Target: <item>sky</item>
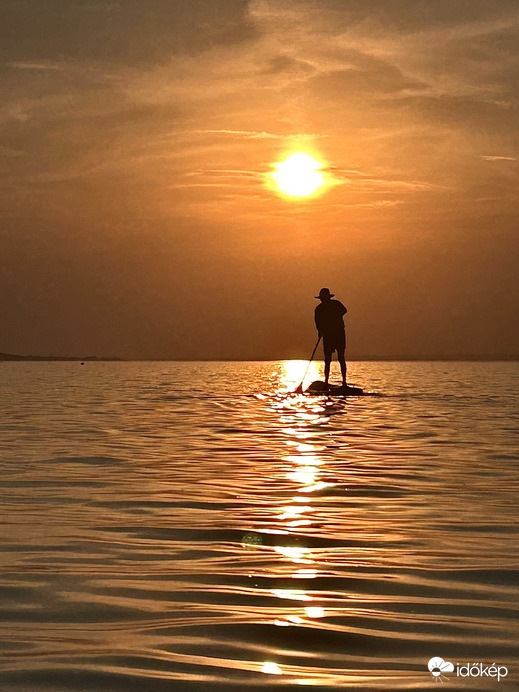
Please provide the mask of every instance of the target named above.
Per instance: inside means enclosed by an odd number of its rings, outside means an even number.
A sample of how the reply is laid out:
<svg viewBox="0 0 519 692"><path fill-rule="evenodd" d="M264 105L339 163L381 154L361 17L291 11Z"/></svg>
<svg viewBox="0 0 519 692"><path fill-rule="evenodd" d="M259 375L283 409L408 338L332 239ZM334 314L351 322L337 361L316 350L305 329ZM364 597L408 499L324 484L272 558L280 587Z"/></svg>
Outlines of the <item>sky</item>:
<svg viewBox="0 0 519 692"><path fill-rule="evenodd" d="M519 356L519 7L516 0L91 0L0 0L0 352L40 355L114 356L126 358L222 358L267 359L308 357L315 342L313 314L319 289L327 286L346 306L349 357ZM274 166L292 152L308 152L319 162L330 184L309 198L287 198L268 185Z"/></svg>

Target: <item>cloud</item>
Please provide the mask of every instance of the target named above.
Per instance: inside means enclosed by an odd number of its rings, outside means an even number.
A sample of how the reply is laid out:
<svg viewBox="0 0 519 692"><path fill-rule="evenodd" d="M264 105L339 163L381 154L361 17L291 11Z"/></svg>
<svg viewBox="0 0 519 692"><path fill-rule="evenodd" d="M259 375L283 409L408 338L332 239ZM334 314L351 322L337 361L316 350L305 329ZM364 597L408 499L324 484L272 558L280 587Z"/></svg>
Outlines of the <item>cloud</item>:
<svg viewBox="0 0 519 692"><path fill-rule="evenodd" d="M128 352L178 354L183 341L178 323L190 330L192 347L214 356L214 338L248 339L253 317L259 342L272 332L272 356L278 352L273 320L286 335L288 322L275 299L297 286L306 291L322 275L369 299L365 310L378 324L386 315L374 308L392 287L391 303L404 333L414 321L400 315L423 314L424 297L431 302L435 326L448 340L451 329L443 309L452 306L470 316L475 287L501 307L502 321L492 322L492 305L477 318L475 337L493 341L492 326L502 330L504 350L513 351L509 325L516 325L513 287L516 280L519 137L518 133L519 29L516 0L201 0L4 0L0 1L0 134L3 234L15 247L10 256L3 242L4 267L12 266L11 292L1 291L6 326L19 324L30 345L38 319L50 340L21 350L66 350L63 338L99 339L99 349L127 343ZM314 152L339 183L315 199L291 203L264 186L264 176L295 142ZM431 311L409 331L409 348L431 322ZM123 336L101 343L123 312ZM218 319L208 328L208 296L217 308ZM247 303L239 313L236 295L257 301L257 311ZM478 279L464 285L461 270L468 266ZM393 326L375 338L382 345L396 331ZM28 295L20 311L8 296ZM444 288L443 277L452 275L456 291ZM177 318L194 303L196 317ZM294 328L295 342L304 332ZM250 348L251 356L267 352ZM229 329L217 324L227 318Z"/></svg>
<svg viewBox="0 0 519 692"><path fill-rule="evenodd" d="M371 202L345 203L335 204L331 206L334 208L347 208L345 209L364 208L373 209L395 207L405 203L404 200L396 199L392 200L376 200Z"/></svg>
<svg viewBox="0 0 519 692"><path fill-rule="evenodd" d="M22 62L17 62L7 63L7 67L10 68L22 70L45 70L58 71L63 68L58 64L53 63L49 62Z"/></svg>
<svg viewBox="0 0 519 692"><path fill-rule="evenodd" d="M263 169L295 141L317 147L336 171L371 170L365 190L391 185L409 190L454 188L456 175L465 176L475 151L508 151L512 157L516 149L515 71L517 62L513 38L517 33L516 11L510 2L439 3L358 1L218 0L179 1L153 0L145 7L138 0L112 1L49 0L44 11L34 0L6 0L1 7L5 21L0 24L0 54L10 57L2 72L4 101L0 108L4 145L28 154L5 165L15 178L35 181L83 178L107 174L141 177L143 184L184 185L184 170ZM235 157L252 157L251 162L234 161Z"/></svg>
<svg viewBox="0 0 519 692"><path fill-rule="evenodd" d="M264 175L263 171L243 170L212 169L214 170L197 170L188 172L183 176L184 181L169 185L169 189L195 188L223 188L231 190L236 190L241 187L247 188L252 184L262 184Z"/></svg>
<svg viewBox="0 0 519 692"><path fill-rule="evenodd" d="M267 66L263 69L262 73L266 75L290 75L292 78L300 76L304 78L314 73L316 68L308 61L294 58L286 54L279 54L279 55L272 57L268 62Z"/></svg>
<svg viewBox="0 0 519 692"><path fill-rule="evenodd" d="M254 28L248 18L248 0L151 0L130 0L89 2L85 0L47 0L43 4L34 0L2 0L0 15L0 60L33 63L50 60L101 61L138 65L167 61L174 54L195 54L212 46L239 43L249 40L254 36Z"/></svg>
<svg viewBox="0 0 519 692"><path fill-rule="evenodd" d="M189 132L196 134L206 134L227 135L249 139L265 139L284 140L307 139L314 139L326 137L329 135L316 133L301 133L283 134L261 131L233 130L220 129L216 130L194 130Z"/></svg>
<svg viewBox="0 0 519 692"><path fill-rule="evenodd" d="M383 98L390 94L398 94L424 88L425 83L404 76L398 68L378 60L364 60L362 65L352 65L346 69L324 72L308 80L307 87L316 94L319 98L332 96L336 102L343 103L354 99L358 100L368 95L374 98Z"/></svg>
<svg viewBox="0 0 519 692"><path fill-rule="evenodd" d="M385 34L395 32L403 34L436 28L444 29L449 27L466 26L468 20L475 22L488 21L496 17L510 16L517 13L517 3L513 0L494 0L491 4L486 0L470 0L470 2L453 2L449 0L436 0L432 2L425 0L350 0L346 3L342 0L258 0L252 4L255 14L262 19L275 18L282 28L292 28L293 24L297 24L302 13L314 20L311 26L319 28L328 22L334 33L339 33L349 30L355 31L376 29Z"/></svg>
<svg viewBox="0 0 519 692"><path fill-rule="evenodd" d="M481 158L487 161L510 161L514 162L518 160L514 157L507 156L493 155L481 155Z"/></svg>

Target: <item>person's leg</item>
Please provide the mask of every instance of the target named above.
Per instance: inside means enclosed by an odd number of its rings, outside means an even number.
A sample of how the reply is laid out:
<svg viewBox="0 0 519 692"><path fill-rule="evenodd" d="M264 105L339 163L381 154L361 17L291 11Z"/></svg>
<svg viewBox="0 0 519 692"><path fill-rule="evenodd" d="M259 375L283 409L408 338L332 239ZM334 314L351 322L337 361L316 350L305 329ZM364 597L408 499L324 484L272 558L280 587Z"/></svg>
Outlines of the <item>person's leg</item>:
<svg viewBox="0 0 519 692"><path fill-rule="evenodd" d="M330 353L325 353L325 364L324 368L325 380L325 384L328 385L329 377L330 373L330 369L332 354Z"/></svg>
<svg viewBox="0 0 519 692"><path fill-rule="evenodd" d="M345 359L346 337L345 332L339 336L337 344L337 350L338 360L340 364L342 378L342 382L343 386L346 386L347 368Z"/></svg>
<svg viewBox="0 0 519 692"><path fill-rule="evenodd" d="M345 358L345 352L343 351L339 351L338 354L338 360L340 364L342 378L342 382L343 386L346 386L347 372L347 368Z"/></svg>
<svg viewBox="0 0 519 692"><path fill-rule="evenodd" d="M329 337L325 335L323 338L323 344L324 360L325 364L324 369L325 380L325 384L328 385L332 356L334 349L333 344Z"/></svg>

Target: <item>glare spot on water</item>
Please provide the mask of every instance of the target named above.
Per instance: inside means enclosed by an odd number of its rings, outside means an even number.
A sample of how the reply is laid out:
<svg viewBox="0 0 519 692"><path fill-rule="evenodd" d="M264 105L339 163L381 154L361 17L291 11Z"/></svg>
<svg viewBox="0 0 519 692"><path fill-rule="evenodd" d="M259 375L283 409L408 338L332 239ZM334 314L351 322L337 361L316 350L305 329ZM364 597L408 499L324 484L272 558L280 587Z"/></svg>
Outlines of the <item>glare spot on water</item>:
<svg viewBox="0 0 519 692"><path fill-rule="evenodd" d="M297 684L303 686L303 685L308 686L315 686L324 684L321 680L317 679L299 679L294 681L296 685Z"/></svg>
<svg viewBox="0 0 519 692"><path fill-rule="evenodd" d="M320 490L322 490L327 487L331 487L332 484L327 483L323 482L319 482L302 489L303 492L316 492Z"/></svg>
<svg viewBox="0 0 519 692"><path fill-rule="evenodd" d="M283 513L279 519L292 519L299 518L299 516L305 512L312 511L312 507L310 506L290 505L282 508Z"/></svg>
<svg viewBox="0 0 519 692"><path fill-rule="evenodd" d="M304 386L319 378L319 365L313 361L309 366L308 361L300 360L289 360L283 362L281 368L279 375L280 379L280 391L293 391L300 384L304 376ZM308 366L308 371L306 375L304 374Z"/></svg>
<svg viewBox="0 0 519 692"><path fill-rule="evenodd" d="M294 624L300 624L304 623L304 619L299 616L295 615L289 615L288 617L287 615L287 620Z"/></svg>
<svg viewBox="0 0 519 692"><path fill-rule="evenodd" d="M281 599L308 601L313 600L312 597L305 592L301 590L275 589L271 590L272 594Z"/></svg>
<svg viewBox="0 0 519 692"><path fill-rule="evenodd" d="M297 579L306 579L308 578L313 579L317 577L317 570L311 569L301 569L299 570L298 570L292 574L292 578Z"/></svg>
<svg viewBox="0 0 519 692"><path fill-rule="evenodd" d="M313 561L309 559L310 549L302 547L284 546L275 546L274 549L277 552L293 561L293 562L307 564Z"/></svg>
<svg viewBox="0 0 519 692"><path fill-rule="evenodd" d="M318 472L316 468L311 466L306 466L298 469L287 474L287 478L294 481L302 484L306 486L311 486L315 484L316 478Z"/></svg>
<svg viewBox="0 0 519 692"><path fill-rule="evenodd" d="M324 609L320 607L306 607L305 610L306 613L309 618L320 618L324 617Z"/></svg>
<svg viewBox="0 0 519 692"><path fill-rule="evenodd" d="M304 443L296 443L297 447L297 451L303 453L308 452L312 452L316 451L316 446L312 444Z"/></svg>
<svg viewBox="0 0 519 692"><path fill-rule="evenodd" d="M321 465L325 462L319 457L314 455L305 454L307 455L288 455L282 458L286 461L293 463L299 464L303 464L307 466L316 466Z"/></svg>

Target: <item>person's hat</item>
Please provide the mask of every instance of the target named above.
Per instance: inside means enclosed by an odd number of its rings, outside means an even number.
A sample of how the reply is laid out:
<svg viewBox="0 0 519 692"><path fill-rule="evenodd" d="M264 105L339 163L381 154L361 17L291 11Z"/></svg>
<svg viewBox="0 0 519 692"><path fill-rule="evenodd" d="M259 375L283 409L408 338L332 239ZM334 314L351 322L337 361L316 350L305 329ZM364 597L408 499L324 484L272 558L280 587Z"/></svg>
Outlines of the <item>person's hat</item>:
<svg viewBox="0 0 519 692"><path fill-rule="evenodd" d="M335 294L330 293L330 292L329 288L321 288L319 292L319 296L314 297L318 299L328 298L332 298Z"/></svg>

